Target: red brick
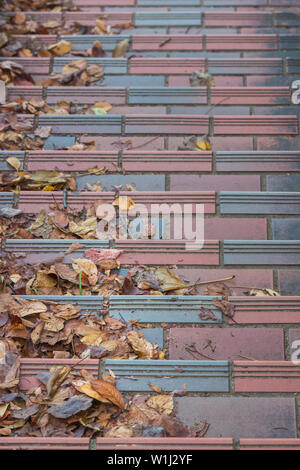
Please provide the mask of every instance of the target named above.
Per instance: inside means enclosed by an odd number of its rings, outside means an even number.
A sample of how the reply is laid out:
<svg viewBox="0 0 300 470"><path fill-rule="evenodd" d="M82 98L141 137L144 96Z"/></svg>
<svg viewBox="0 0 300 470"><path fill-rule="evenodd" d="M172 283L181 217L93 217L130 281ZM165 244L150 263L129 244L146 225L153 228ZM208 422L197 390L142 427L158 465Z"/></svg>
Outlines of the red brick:
<svg viewBox="0 0 300 470"><path fill-rule="evenodd" d="M156 114L162 114L162 115L166 114L167 110L166 106L158 106L160 105L150 106L135 105L133 106L113 106L113 108L107 113L113 115L117 114L128 115L134 115L141 114L139 115Z"/></svg>
<svg viewBox="0 0 300 470"><path fill-rule="evenodd" d="M262 269L181 269L175 270L175 273L185 278L191 283L199 281L201 282L208 281L212 281L220 279L226 279L235 276L234 280L226 281L226 285L232 290L232 295L241 296L246 292L255 287L266 288L273 288L273 273L271 269L267 269ZM207 285L198 286L199 295L204 295ZM239 288L240 286L244 286L244 288Z"/></svg>
<svg viewBox="0 0 300 470"><path fill-rule="evenodd" d="M194 50L201 51L203 47L202 42L202 36L198 35L132 35L132 51L156 51L173 50L177 51L184 50Z"/></svg>
<svg viewBox="0 0 300 470"><path fill-rule="evenodd" d="M295 137L283 136L278 137L258 137L257 142L257 149L260 150L299 150L300 144L300 137L294 136Z"/></svg>
<svg viewBox="0 0 300 470"><path fill-rule="evenodd" d="M245 450L250 451L248 450L256 451L261 450L265 451L292 450L300 450L300 439L240 439L240 450Z"/></svg>
<svg viewBox="0 0 300 470"><path fill-rule="evenodd" d="M274 135L283 134L298 134L298 120L297 116L290 115L292 116L228 116L224 117L218 116L214 116L214 134L276 134Z"/></svg>
<svg viewBox="0 0 300 470"><path fill-rule="evenodd" d="M290 100L290 91L288 87L241 87L237 88L229 87L213 87L211 90L211 104L217 104L221 102L225 105L233 105L254 104L258 105L263 104L288 104Z"/></svg>
<svg viewBox="0 0 300 470"><path fill-rule="evenodd" d="M240 51L251 50L276 50L278 47L277 40L277 36L273 34L256 35L252 34L244 35L241 34L237 35L228 35L230 34L223 35L213 34L215 35L207 34L206 37L206 50L236 50Z"/></svg>
<svg viewBox="0 0 300 470"><path fill-rule="evenodd" d="M151 449L160 450L198 450L233 450L233 440L229 438L216 438L214 439L208 438L143 438L98 438L96 450L111 450L113 449L121 451L128 450L147 450Z"/></svg>
<svg viewBox="0 0 300 470"><path fill-rule="evenodd" d="M49 371L50 368L54 366L67 366L72 367L76 370L80 371L82 364L78 364L78 361L71 359L57 360L53 359L41 358L43 359L21 358L20 375L20 381L19 385L21 390L29 390L32 388L37 387L41 385L40 381L37 379L36 375L40 373ZM94 359L89 359L84 361L84 367L97 379L99 365L99 361Z"/></svg>
<svg viewBox="0 0 300 470"><path fill-rule="evenodd" d="M229 240L227 239L236 240L254 240L267 239L267 222L265 219L239 218L207 218L204 225L205 233L205 239L212 239Z"/></svg>
<svg viewBox="0 0 300 470"><path fill-rule="evenodd" d="M243 86L243 77L239 76L223 76L219 75L213 77L216 86ZM183 76L172 75L168 77L169 85L170 86L190 86L190 81L188 76Z"/></svg>
<svg viewBox="0 0 300 470"><path fill-rule="evenodd" d="M195 71L200 70L205 71L205 59L199 58L150 58L139 57L130 59L130 74L168 74L189 75Z"/></svg>
<svg viewBox="0 0 300 470"><path fill-rule="evenodd" d="M30 100L28 99L34 98L38 100L41 100L43 96L43 88L38 86L25 86L27 87L19 86L9 86L6 88L7 92L7 100L10 101L14 101L21 97L24 101L24 99Z"/></svg>
<svg viewBox="0 0 300 470"><path fill-rule="evenodd" d="M57 169L60 171L87 171L88 168L100 168L105 167L110 171L116 171L116 167L118 166L118 152L88 152L56 151L30 151L28 161L28 170L32 171L44 169L47 170L53 170Z"/></svg>
<svg viewBox="0 0 300 470"><path fill-rule="evenodd" d="M85 451L89 450L90 438L81 438L59 437L21 437L15 436L11 437L0 438L0 450L68 450L85 450Z"/></svg>
<svg viewBox="0 0 300 470"><path fill-rule="evenodd" d="M115 87L113 88L93 86L93 87L58 86L56 87L47 87L47 104L53 104L63 100L77 104L94 104L98 101L108 101L112 105L120 105L126 103L126 90L123 88L119 88Z"/></svg>
<svg viewBox="0 0 300 470"><path fill-rule="evenodd" d="M296 425L295 404L294 398L274 397L233 397L215 396L213 397L189 397L175 398L175 401L178 419L188 426L194 426L204 421L210 424L206 437L224 437L233 436L234 439L247 438L293 438L297 437Z"/></svg>
<svg viewBox="0 0 300 470"><path fill-rule="evenodd" d="M135 171L149 171L170 172L199 171L204 172L211 171L212 167L212 156L211 152L194 152L190 151L184 152L174 152L170 151L158 152L148 152L141 150L143 151L128 151L123 153L123 168L126 172Z"/></svg>
<svg viewBox="0 0 300 470"><path fill-rule="evenodd" d="M77 22L83 25L90 26L96 26L95 22L98 17L102 21L107 25L115 26L119 24L132 23L132 12L100 12L97 14L91 11L92 12L66 12L65 17L66 21L66 25L73 24L71 23Z"/></svg>
<svg viewBox="0 0 300 470"><path fill-rule="evenodd" d="M127 117L126 116L125 133L130 134L146 133L151 134L192 134L199 133L206 134L208 133L209 121L208 117L204 115L203 116L199 115L195 116L191 115L168 115L161 117L162 116L134 114Z"/></svg>
<svg viewBox="0 0 300 470"><path fill-rule="evenodd" d="M234 308L235 313L234 318L234 324L298 324L300 320L300 297L265 297L230 297L230 301ZM256 287L261 287L257 283ZM243 295L241 291L239 295Z"/></svg>
<svg viewBox="0 0 300 470"><path fill-rule="evenodd" d="M219 243L216 241L205 242L204 247L200 250L190 251L186 250L186 243L182 241L162 240L164 241L148 240L128 240L124 241L116 241L116 248L125 251L119 258L119 261L123 264L136 265L136 264L159 265L171 265L175 264L182 265L219 265Z"/></svg>
<svg viewBox="0 0 300 470"><path fill-rule="evenodd" d="M171 184L170 186L171 190L176 191L184 190L188 188L193 191L205 190L226 191L260 191L260 177L256 175L185 175L175 175L171 177Z"/></svg>
<svg viewBox="0 0 300 470"><path fill-rule="evenodd" d="M123 142L123 149L132 148L139 148L143 151L148 150L164 150L164 137L158 136L129 136L110 136L112 137L104 136L97 136L89 137L83 136L80 138L80 142L85 143L92 141L94 141L97 148L102 151L118 151L122 148L115 143L119 142Z"/></svg>
<svg viewBox="0 0 300 470"><path fill-rule="evenodd" d="M299 284L300 286L300 270L280 270L278 271L279 283L280 291L282 295L290 296L295 295L299 295L300 293Z"/></svg>
<svg viewBox="0 0 300 470"><path fill-rule="evenodd" d="M205 14L205 27L224 27L225 23L227 27L232 26L239 26L237 27L247 26L272 25L272 14L268 12L261 12L257 10L252 12L244 12L245 10L241 12L229 12L207 11Z"/></svg>
<svg viewBox="0 0 300 470"><path fill-rule="evenodd" d="M0 62L7 61L12 61L22 66L27 73L34 75L42 75L47 74L48 76L50 69L50 60L49 58L23 57L22 58L18 57L1 57Z"/></svg>
<svg viewBox="0 0 300 470"><path fill-rule="evenodd" d="M115 6L134 6L135 4L135 0L73 0L74 5L78 6L79 7L92 7L96 6L99 7L103 7L110 6L108 7Z"/></svg>
<svg viewBox="0 0 300 470"><path fill-rule="evenodd" d="M26 213L36 214L42 209L49 211L51 206L53 207L56 203L62 206L64 197L62 191L49 192L35 191L21 191L19 197L19 209Z"/></svg>
<svg viewBox="0 0 300 470"><path fill-rule="evenodd" d="M229 150L253 150L253 137L247 136L241 137L229 136L231 137L226 136L218 137L215 136L210 138L211 143L213 151L224 150L222 151ZM178 150L178 147L182 147L184 142L184 138L182 137L170 136L168 139L168 150Z"/></svg>
<svg viewBox="0 0 300 470"><path fill-rule="evenodd" d="M284 360L284 333L282 328L237 328L233 329L227 328L170 328L170 344L169 349L170 359L177 360L190 360L194 359L203 360L208 359L233 361L241 359L258 360ZM204 355L196 354L192 355L187 351L186 346L194 344L198 351Z"/></svg>
<svg viewBox="0 0 300 470"><path fill-rule="evenodd" d="M270 361L266 362L260 361L254 362L236 361L234 364L234 382L235 392L243 393L248 392L263 393L267 392L274 393L291 393L300 392L300 365L296 365L292 362L284 361Z"/></svg>

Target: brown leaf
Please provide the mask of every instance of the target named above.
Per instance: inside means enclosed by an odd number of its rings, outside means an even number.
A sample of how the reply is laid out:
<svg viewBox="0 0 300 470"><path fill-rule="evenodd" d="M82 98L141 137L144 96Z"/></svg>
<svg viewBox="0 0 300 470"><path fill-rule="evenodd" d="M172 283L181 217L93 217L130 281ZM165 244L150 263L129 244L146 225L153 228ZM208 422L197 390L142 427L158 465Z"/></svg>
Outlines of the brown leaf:
<svg viewBox="0 0 300 470"><path fill-rule="evenodd" d="M267 296L265 297L274 296L280 296L280 293L271 289L265 288L261 288L263 289L252 289L250 292L250 296Z"/></svg>
<svg viewBox="0 0 300 470"><path fill-rule="evenodd" d="M173 412L174 408L174 404L173 397L170 395L158 395L151 397L146 403L149 407L153 408L159 412L160 414L164 414L169 415Z"/></svg>
<svg viewBox="0 0 300 470"><path fill-rule="evenodd" d="M95 286L97 284L98 280L98 270L96 265L91 261L87 259L81 258L77 258L79 259L72 259L72 266L75 272L79 274L82 272L86 275L91 286Z"/></svg>
<svg viewBox="0 0 300 470"><path fill-rule="evenodd" d="M64 40L62 40L48 47L48 50L55 56L63 56L71 51L73 47L71 42Z"/></svg>
<svg viewBox="0 0 300 470"><path fill-rule="evenodd" d="M93 379L90 383L92 387L98 394L107 399L118 407L123 410L125 409L125 404L122 396L120 392L113 385L101 380Z"/></svg>
<svg viewBox="0 0 300 470"><path fill-rule="evenodd" d="M16 170L18 171L20 169L21 163L19 159L15 157L10 157L6 159L6 162L12 167Z"/></svg>
<svg viewBox="0 0 300 470"><path fill-rule="evenodd" d="M67 378L71 371L71 368L66 366L62 366L64 367L57 367L51 374L48 380L46 387L49 399L50 398L52 398L55 394L66 378Z"/></svg>
<svg viewBox="0 0 300 470"><path fill-rule="evenodd" d="M13 18L13 22L18 25L21 25L25 23L26 19L26 15L22 12L18 12Z"/></svg>
<svg viewBox="0 0 300 470"><path fill-rule="evenodd" d="M121 58L125 56L129 48L129 39L126 39L118 43L117 44L113 52L113 57L117 58Z"/></svg>
<svg viewBox="0 0 300 470"><path fill-rule="evenodd" d="M154 355L154 348L152 344L147 340L146 340L142 334L135 331L130 331L127 335L128 341L130 345L133 349L136 354L142 359L146 359L148 360L153 359Z"/></svg>

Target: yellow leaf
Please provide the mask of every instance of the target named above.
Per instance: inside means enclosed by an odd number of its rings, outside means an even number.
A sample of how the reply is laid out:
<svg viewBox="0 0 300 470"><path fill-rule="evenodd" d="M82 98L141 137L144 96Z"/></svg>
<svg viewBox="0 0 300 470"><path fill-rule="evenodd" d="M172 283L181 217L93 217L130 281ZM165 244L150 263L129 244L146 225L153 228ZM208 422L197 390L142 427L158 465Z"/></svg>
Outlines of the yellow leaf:
<svg viewBox="0 0 300 470"><path fill-rule="evenodd" d="M97 284L98 280L98 269L94 262L84 258L80 258L76 259L72 259L72 266L75 272L79 274L81 272L83 272L87 276L89 283L91 286L95 286Z"/></svg>
<svg viewBox="0 0 300 470"><path fill-rule="evenodd" d="M126 196L121 196L117 198L116 198L113 203L114 206L118 206L120 210L127 211L135 207L135 202L130 198Z"/></svg>
<svg viewBox="0 0 300 470"><path fill-rule="evenodd" d="M55 190L55 186L47 185L41 190L44 191L53 191Z"/></svg>
<svg viewBox="0 0 300 470"><path fill-rule="evenodd" d="M12 167L16 170L18 171L20 169L21 163L19 159L15 157L10 157L6 159L6 162Z"/></svg>
<svg viewBox="0 0 300 470"><path fill-rule="evenodd" d="M280 293L277 292L271 289L265 288L261 289L252 289L250 292L250 296L267 296L265 297L274 296L280 296Z"/></svg>
<svg viewBox="0 0 300 470"><path fill-rule="evenodd" d="M100 332L98 333L95 332L87 335L82 338L81 337L81 342L89 346L100 346L100 345L102 342L101 334Z"/></svg>
<svg viewBox="0 0 300 470"><path fill-rule="evenodd" d="M110 403L110 401L101 396L97 391L93 389L89 383L85 381L78 379L80 380L74 381L73 380L72 384L75 388L75 389L84 394L98 401L105 403Z"/></svg>
<svg viewBox="0 0 300 470"><path fill-rule="evenodd" d="M146 402L149 407L153 408L158 411L162 414L170 415L173 411L174 407L174 403L173 398L171 395L158 395L153 397L152 397Z"/></svg>
<svg viewBox="0 0 300 470"><path fill-rule="evenodd" d="M55 56L62 56L68 53L72 50L73 47L71 42L63 40L59 41L59 42L52 45L48 47L48 50L52 52Z"/></svg>

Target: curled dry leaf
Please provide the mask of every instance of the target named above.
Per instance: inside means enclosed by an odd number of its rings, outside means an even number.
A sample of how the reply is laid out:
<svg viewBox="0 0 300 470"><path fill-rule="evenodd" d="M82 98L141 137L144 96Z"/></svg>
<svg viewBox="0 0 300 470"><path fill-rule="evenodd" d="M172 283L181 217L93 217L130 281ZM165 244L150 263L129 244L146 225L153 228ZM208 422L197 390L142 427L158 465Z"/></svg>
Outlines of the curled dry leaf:
<svg viewBox="0 0 300 470"><path fill-rule="evenodd" d="M109 383L102 380L95 379L90 382L90 384L95 391L100 395L105 398L118 407L123 410L125 409L125 404L123 398L121 394L117 389L116 387Z"/></svg>
<svg viewBox="0 0 300 470"><path fill-rule="evenodd" d="M135 331L130 331L127 335L128 341L130 345L133 349L136 354L142 359L146 359L149 360L154 358L154 348L152 344L144 338L144 335Z"/></svg>
<svg viewBox="0 0 300 470"><path fill-rule="evenodd" d="M173 397L170 395L157 395L152 397L146 402L149 407L153 408L158 411L160 412L158 413L169 415L173 412L174 408L174 404Z"/></svg>
<svg viewBox="0 0 300 470"><path fill-rule="evenodd" d="M49 379L48 379L46 387L48 395L49 398L53 398L53 397L66 378L67 378L71 371L71 368L66 366L62 366L64 367L57 367L50 375Z"/></svg>
<svg viewBox="0 0 300 470"><path fill-rule="evenodd" d="M124 39L124 40L118 43L117 44L113 52L113 57L116 58L121 58L125 56L128 51L129 47L129 39Z"/></svg>
<svg viewBox="0 0 300 470"><path fill-rule="evenodd" d="M17 171L20 169L21 163L19 159L15 157L10 157L6 159L6 162Z"/></svg>
<svg viewBox="0 0 300 470"><path fill-rule="evenodd" d="M82 272L86 275L91 286L95 286L97 284L98 278L98 271L97 267L94 263L94 262L87 259L81 258L77 258L79 259L72 259L72 266L75 272L79 274L81 272Z"/></svg>
<svg viewBox="0 0 300 470"><path fill-rule="evenodd" d="M73 47L71 42L64 40L59 41L59 42L52 45L48 47L48 50L55 56L63 56L71 51Z"/></svg>
<svg viewBox="0 0 300 470"><path fill-rule="evenodd" d="M250 292L250 296L268 296L266 297L273 296L280 296L280 292L279 294L278 292L268 288L265 288L261 289L252 289Z"/></svg>

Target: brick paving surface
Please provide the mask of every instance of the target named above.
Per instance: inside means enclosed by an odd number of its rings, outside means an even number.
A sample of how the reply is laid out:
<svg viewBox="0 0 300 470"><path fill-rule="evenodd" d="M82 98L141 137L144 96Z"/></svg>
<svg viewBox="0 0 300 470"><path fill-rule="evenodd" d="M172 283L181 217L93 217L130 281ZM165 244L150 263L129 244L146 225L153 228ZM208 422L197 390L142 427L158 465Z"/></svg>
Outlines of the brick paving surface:
<svg viewBox="0 0 300 470"><path fill-rule="evenodd" d="M0 61L11 60L23 66L39 82L37 86L8 86L6 99L44 99L50 106L64 99L82 106L105 100L113 106L106 116L79 114L70 115L40 114L35 120L29 118L32 133L37 126L51 126L52 132L41 151L0 151L0 171L8 171L7 156L15 156L20 160L21 170L60 170L76 174L77 192L42 192L0 193L0 204L22 209L25 214L37 214L42 209L48 211L53 200L77 208L96 200L113 201L115 188L126 192L126 184L132 184L137 191L129 194L135 202L146 204L191 204L188 215L194 218L196 203L205 205L205 242L202 250L185 251L185 240L162 240L160 233L156 240L85 241L86 246L124 249L120 263L131 265L178 265L178 274L191 282L236 277L228 283L235 312L233 321L225 316L205 294L205 286L199 288L199 297L162 298L134 296L108 299L111 317L139 320L145 327L145 337L167 350L167 361L161 365L156 361L138 365L144 371L135 382L123 378L118 382L119 390L150 392L149 381L169 392L187 385L187 395L175 399L177 417L190 426L205 421L211 425L204 439L131 440L100 439L91 443L86 439L13 439L0 437L0 448L61 448L65 449L112 448L119 446L210 449L300 449L300 365L293 362L295 349L300 349L300 165L299 106L291 102L291 85L300 75L300 0L85 0L73 0L79 11L47 12L25 12L28 19L94 25L99 14L106 26L132 22L132 28L115 35L66 35L61 37L74 45L72 55L52 59L32 57L0 57ZM88 49L97 38L108 56L104 58L88 58L88 63L102 66L106 75L91 87L42 87L41 79L58 72L81 51ZM25 252L27 261L40 262L67 249L74 240L11 240L3 241L2 248L10 252ZM60 361L23 359L21 370L21 383L24 389L33 387L35 370L43 370ZM212 147L203 152L182 147L190 135L209 138ZM190 77L196 71L212 74L216 86L191 86ZM276 289L282 296L270 297L248 297L244 292L252 288ZM124 58L114 58L111 54L119 40L130 39L130 48ZM76 143L94 141L97 149L92 152L61 150ZM56 35L40 35L31 39L49 45L61 39ZM202 305L215 312L215 319L204 321L198 315ZM101 176L86 174L92 166L106 167L110 173ZM89 193L86 186L101 182L102 193ZM0 12L0 25L12 16L13 12ZM82 255L80 250L65 258L67 262ZM90 370L97 376L98 363L91 361ZM134 376L136 364L128 364L128 375ZM129 141L132 148L118 147L118 141ZM26 45L27 35L17 35L17 40ZM172 375L172 381L165 379L165 366ZM197 351L194 355L185 346L193 344ZM107 367L121 367L108 361ZM182 366L183 374L176 372Z"/></svg>

